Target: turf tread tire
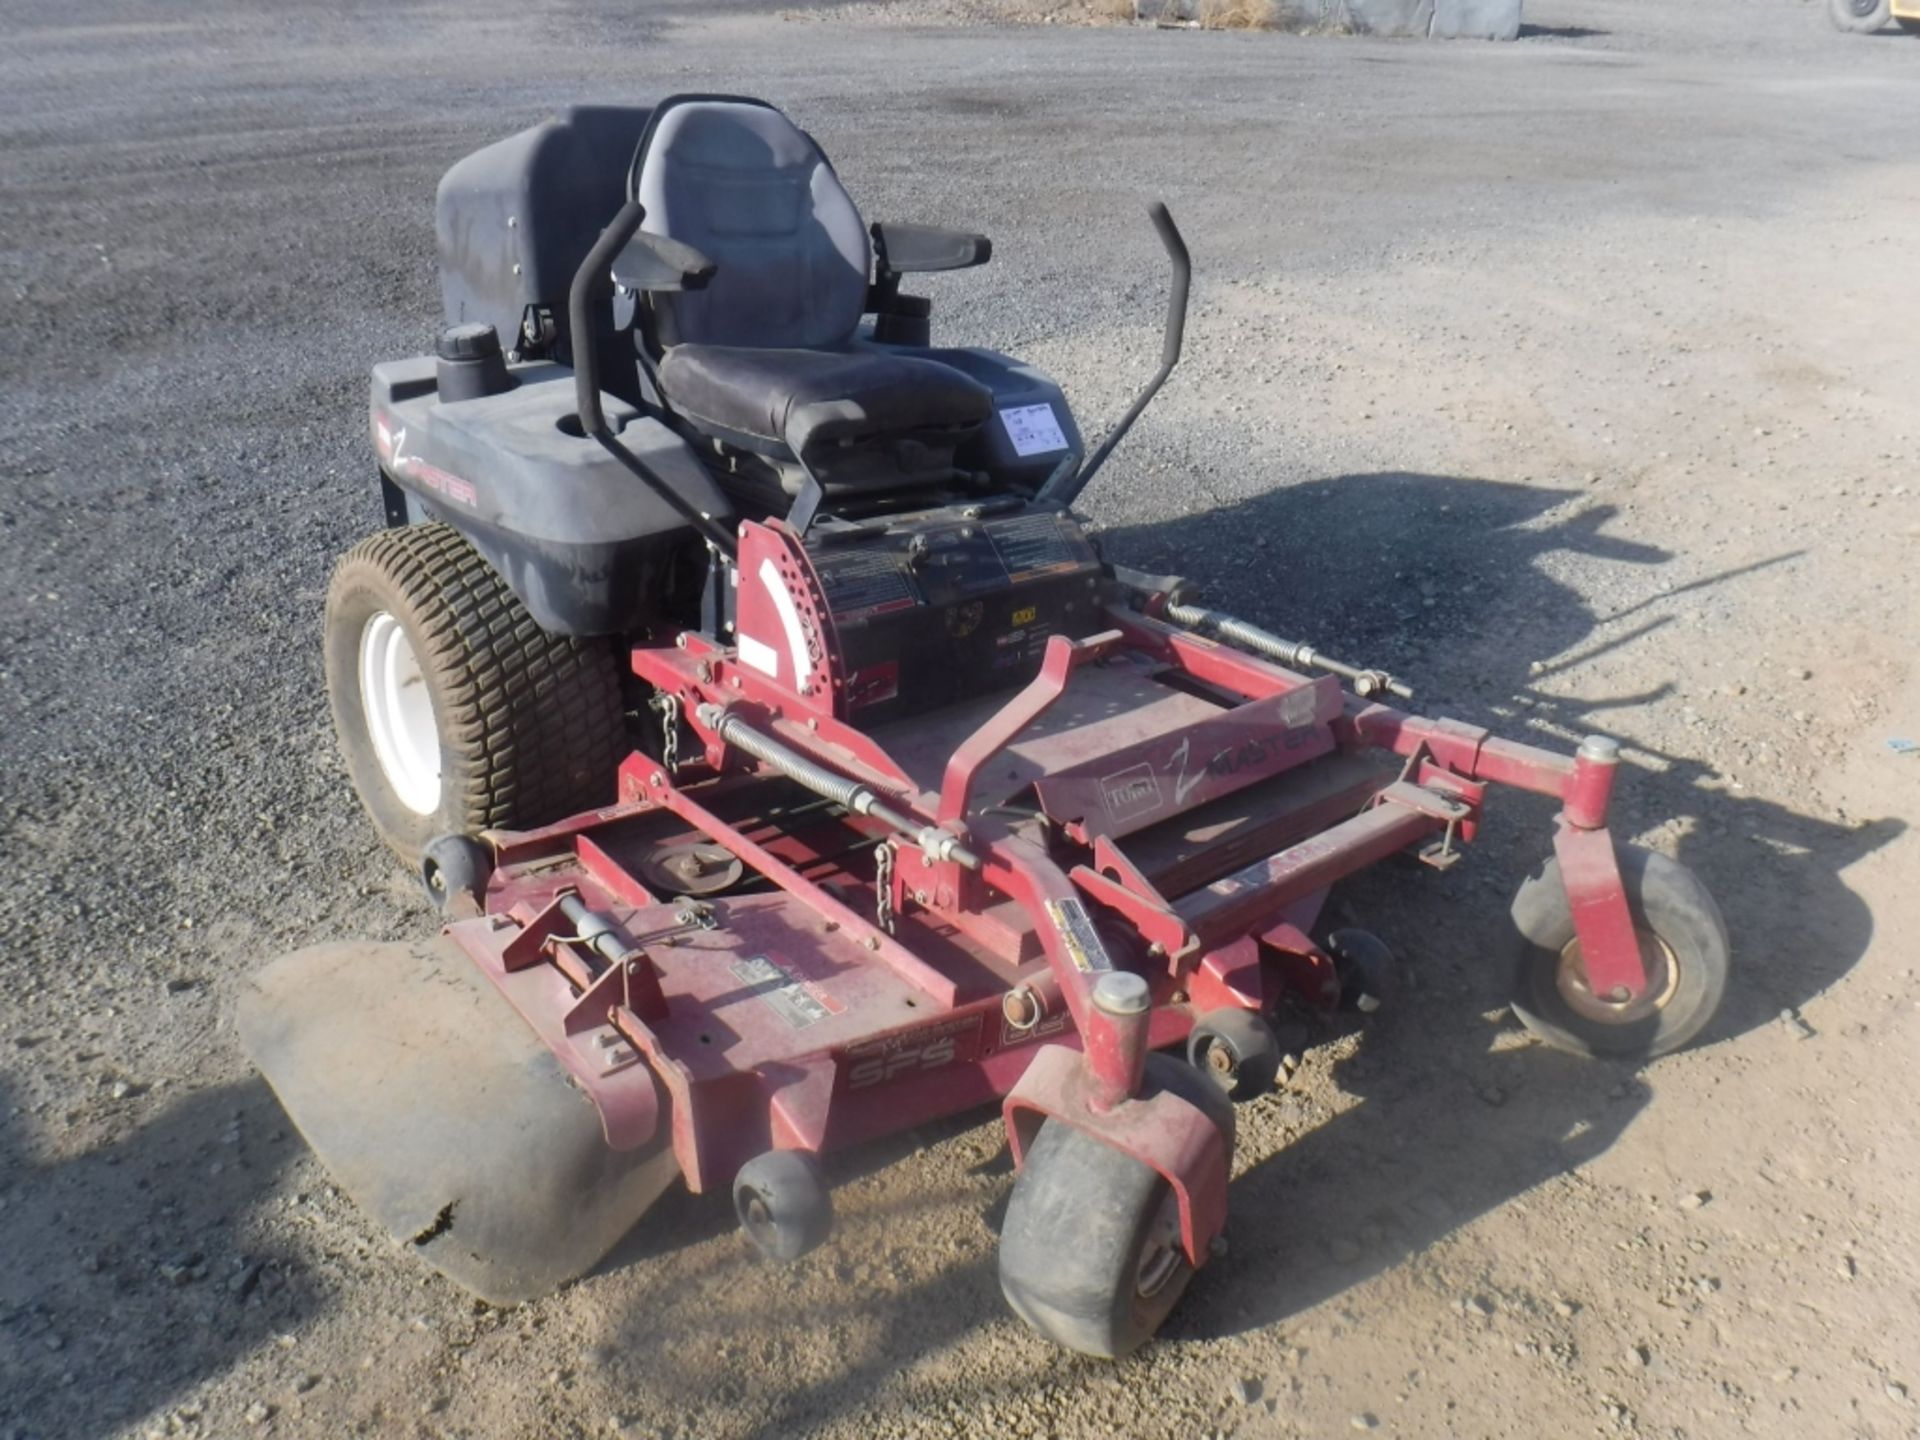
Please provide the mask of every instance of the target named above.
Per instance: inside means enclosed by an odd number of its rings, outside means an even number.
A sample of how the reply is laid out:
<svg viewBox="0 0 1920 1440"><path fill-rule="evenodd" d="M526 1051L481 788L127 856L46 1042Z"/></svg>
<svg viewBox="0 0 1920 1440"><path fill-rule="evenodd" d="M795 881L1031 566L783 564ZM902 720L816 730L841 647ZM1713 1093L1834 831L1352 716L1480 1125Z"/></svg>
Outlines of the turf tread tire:
<svg viewBox="0 0 1920 1440"><path fill-rule="evenodd" d="M611 801L626 742L619 661L607 641L546 633L482 556L451 525L429 523L391 529L364 539L344 555L334 570L326 605L326 670L334 723L356 789L384 840L410 864L417 863L426 844L438 835L536 827ZM403 805L388 784L367 735L359 683L358 655L361 631L376 610L386 610L403 624L430 689L441 748L442 787L438 812L425 817Z"/></svg>

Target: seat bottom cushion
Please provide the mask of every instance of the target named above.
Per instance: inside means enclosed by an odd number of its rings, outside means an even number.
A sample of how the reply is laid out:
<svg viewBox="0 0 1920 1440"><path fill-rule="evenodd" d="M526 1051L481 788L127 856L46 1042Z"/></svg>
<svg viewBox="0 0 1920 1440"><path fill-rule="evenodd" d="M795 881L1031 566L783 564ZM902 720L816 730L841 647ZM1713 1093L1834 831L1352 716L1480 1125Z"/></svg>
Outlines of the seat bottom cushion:
<svg viewBox="0 0 1920 1440"><path fill-rule="evenodd" d="M983 422L992 411L992 392L957 369L930 360L861 349L770 349L688 343L669 348L660 362L657 378L669 404L687 420L722 439L744 437L785 447L797 456L819 442L900 437L930 430L965 431Z"/></svg>

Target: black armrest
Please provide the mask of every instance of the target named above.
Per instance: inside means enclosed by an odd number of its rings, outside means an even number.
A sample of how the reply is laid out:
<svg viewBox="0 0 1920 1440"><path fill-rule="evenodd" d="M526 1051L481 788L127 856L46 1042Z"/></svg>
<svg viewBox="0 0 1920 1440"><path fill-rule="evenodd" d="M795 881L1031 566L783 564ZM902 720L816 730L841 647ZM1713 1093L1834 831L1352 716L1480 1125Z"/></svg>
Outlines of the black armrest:
<svg viewBox="0 0 1920 1440"><path fill-rule="evenodd" d="M871 227L879 271L898 274L940 271L974 267L986 263L991 259L992 245L989 237L927 226L875 223Z"/></svg>
<svg viewBox="0 0 1920 1440"><path fill-rule="evenodd" d="M715 272L716 264L696 248L666 237L642 231L635 233L612 263L612 277L616 284L634 292L676 292L703 288Z"/></svg>

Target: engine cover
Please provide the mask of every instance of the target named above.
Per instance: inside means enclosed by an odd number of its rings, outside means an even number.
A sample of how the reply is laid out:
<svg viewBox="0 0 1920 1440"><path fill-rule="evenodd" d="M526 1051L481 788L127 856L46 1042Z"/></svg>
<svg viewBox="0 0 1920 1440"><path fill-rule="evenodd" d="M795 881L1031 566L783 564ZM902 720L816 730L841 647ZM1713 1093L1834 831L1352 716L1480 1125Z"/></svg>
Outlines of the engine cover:
<svg viewBox="0 0 1920 1440"><path fill-rule="evenodd" d="M1037 509L978 519L945 511L839 537L827 531L804 546L783 526L743 525L735 640L740 661L839 719L877 725L1023 684L1037 673L1049 636L1086 632L1103 597L1104 569L1081 527L1062 510Z"/></svg>

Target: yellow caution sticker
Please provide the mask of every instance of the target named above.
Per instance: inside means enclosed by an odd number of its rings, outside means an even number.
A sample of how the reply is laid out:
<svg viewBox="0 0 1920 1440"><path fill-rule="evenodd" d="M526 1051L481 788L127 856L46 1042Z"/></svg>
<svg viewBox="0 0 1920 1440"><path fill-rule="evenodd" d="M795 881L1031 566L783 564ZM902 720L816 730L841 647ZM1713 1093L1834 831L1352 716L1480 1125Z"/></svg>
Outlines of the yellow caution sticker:
<svg viewBox="0 0 1920 1440"><path fill-rule="evenodd" d="M1074 966L1083 973L1100 973L1113 970L1114 966L1084 906L1076 898L1048 899L1043 907L1060 937Z"/></svg>

